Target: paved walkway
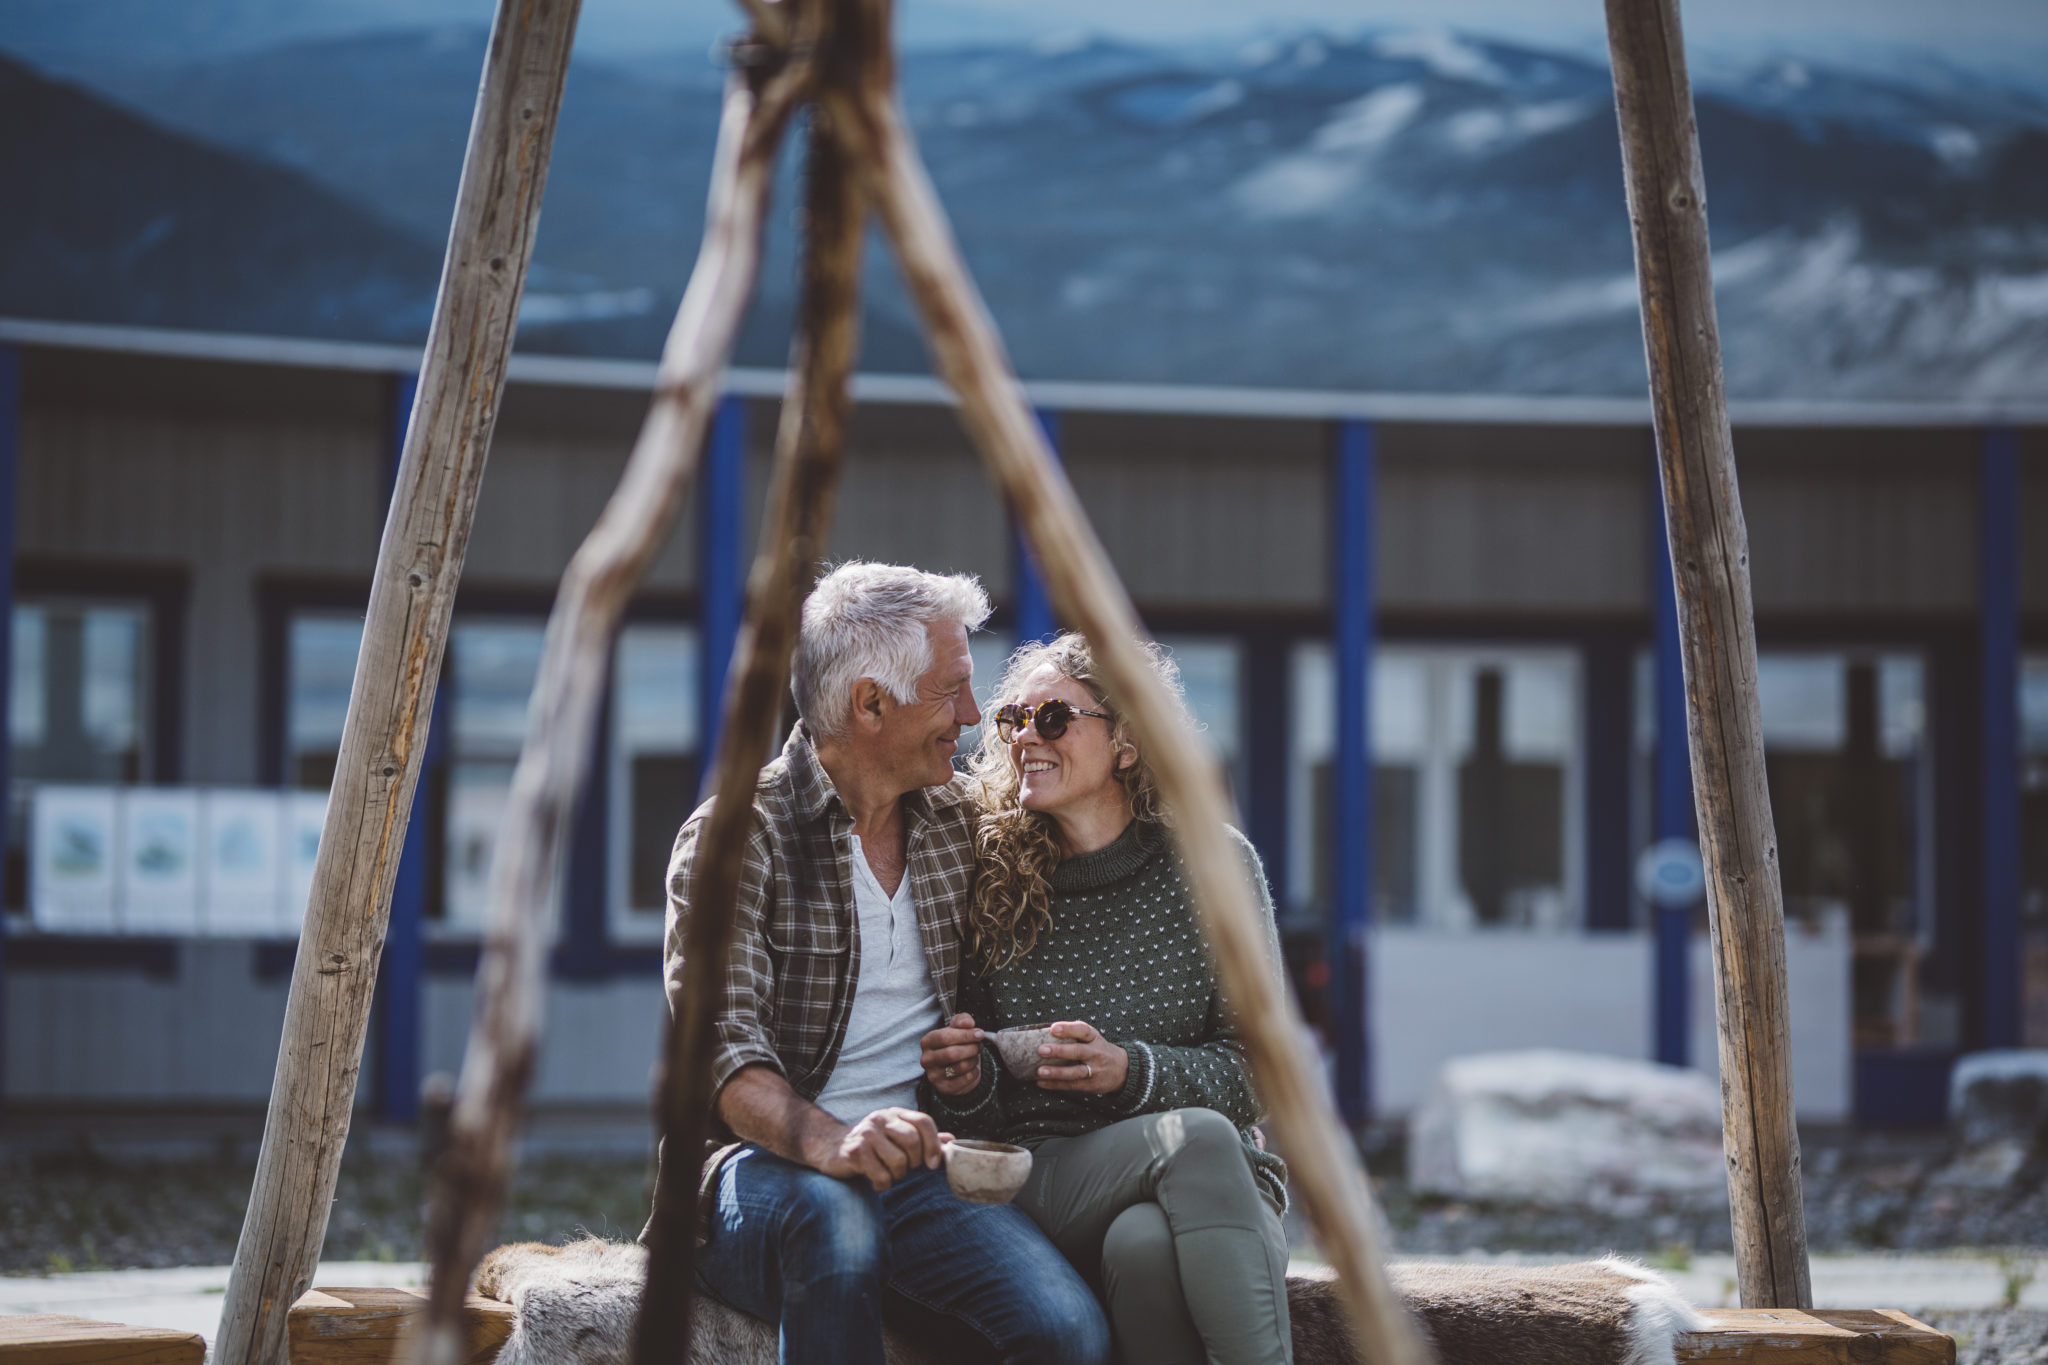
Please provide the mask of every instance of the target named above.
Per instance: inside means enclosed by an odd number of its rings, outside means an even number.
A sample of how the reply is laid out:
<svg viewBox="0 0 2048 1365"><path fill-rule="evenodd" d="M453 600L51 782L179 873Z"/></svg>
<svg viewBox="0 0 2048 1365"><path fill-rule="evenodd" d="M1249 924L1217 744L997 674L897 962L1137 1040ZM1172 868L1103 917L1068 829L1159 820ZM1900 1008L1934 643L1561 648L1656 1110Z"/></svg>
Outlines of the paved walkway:
<svg viewBox="0 0 2048 1365"><path fill-rule="evenodd" d="M1816 1302L1820 1307L1899 1307L1914 1310L1999 1307L2004 1301L2009 1277L2038 1267L2040 1275L2022 1288L2020 1304L2048 1310L2048 1249L2040 1249L2036 1260L2003 1263L1982 1254L1815 1256L1812 1265ZM190 1267L177 1269L89 1272L44 1276L0 1277L0 1314L54 1313L197 1332L212 1341L229 1275L229 1267ZM1735 1304L1735 1269L1731 1255L1698 1255L1687 1269L1666 1271L1687 1299L1704 1308ZM332 1286L415 1286L424 1283L424 1267L417 1263L322 1262L314 1284ZM1562 1257L1501 1256L1468 1258L1507 1264L1553 1263Z"/></svg>
<svg viewBox="0 0 2048 1365"><path fill-rule="evenodd" d="M166 1269L81 1272L43 1276L0 1276L0 1314L50 1313L200 1333L211 1344L217 1328L230 1271L228 1266ZM314 1284L355 1287L424 1285L424 1267L417 1263L359 1262L322 1262L317 1269Z"/></svg>

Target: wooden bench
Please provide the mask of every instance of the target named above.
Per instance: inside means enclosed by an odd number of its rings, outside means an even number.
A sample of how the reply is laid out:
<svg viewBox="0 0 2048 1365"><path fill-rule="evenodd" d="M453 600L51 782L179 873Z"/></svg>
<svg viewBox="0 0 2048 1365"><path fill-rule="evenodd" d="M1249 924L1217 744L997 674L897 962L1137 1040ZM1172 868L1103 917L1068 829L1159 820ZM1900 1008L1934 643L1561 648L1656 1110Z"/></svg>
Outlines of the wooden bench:
<svg viewBox="0 0 2048 1365"><path fill-rule="evenodd" d="M410 1320L425 1310L425 1289L381 1287L312 1289L294 1303L288 1314L288 1348L291 1365L312 1361L324 1365L369 1365L394 1360L399 1341ZM510 1304L470 1294L467 1301L467 1365L485 1365L493 1361L512 1332L515 1315Z"/></svg>
<svg viewBox="0 0 2048 1365"><path fill-rule="evenodd" d="M8 1365L201 1365L207 1346L199 1334L160 1328L134 1326L64 1315L0 1315L0 1361Z"/></svg>
<svg viewBox="0 0 2048 1365"><path fill-rule="evenodd" d="M1898 1310L1819 1310L1706 1309L1707 1329L1679 1336L1675 1352L1679 1362L1743 1362L1747 1365L1955 1365L1955 1341ZM408 1319L424 1309L424 1289L313 1289L295 1303L289 1314L290 1365L380 1365L391 1360ZM468 1299L469 1365L488 1365L512 1331L514 1312L509 1304L472 1295Z"/></svg>

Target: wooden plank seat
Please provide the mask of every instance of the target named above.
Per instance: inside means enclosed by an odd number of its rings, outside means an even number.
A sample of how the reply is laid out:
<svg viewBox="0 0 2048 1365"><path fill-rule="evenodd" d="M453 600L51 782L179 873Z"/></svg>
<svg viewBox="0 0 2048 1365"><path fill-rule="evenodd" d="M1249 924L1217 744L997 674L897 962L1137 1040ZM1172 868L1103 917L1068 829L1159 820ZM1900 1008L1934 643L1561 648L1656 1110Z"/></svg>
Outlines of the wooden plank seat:
<svg viewBox="0 0 2048 1365"><path fill-rule="evenodd" d="M413 1287L311 1289L294 1303L287 1316L289 1362L320 1362L324 1365L367 1365L395 1360L399 1341L410 1320L425 1311L426 1290ZM471 1293L465 1305L467 1365L485 1365L495 1359L514 1329L515 1313L511 1305Z"/></svg>
<svg viewBox="0 0 2048 1365"><path fill-rule="evenodd" d="M199 1334L162 1328L134 1326L65 1315L27 1314L0 1316L0 1361L8 1365L201 1365L207 1346Z"/></svg>
<svg viewBox="0 0 2048 1365"><path fill-rule="evenodd" d="M1673 1355L1680 1364L1736 1362L1752 1365L1955 1365L1955 1341L1898 1310L1795 1310L1722 1309L1703 1311L1704 1329L1679 1334ZM330 1288L310 1290L289 1311L290 1365L381 1365L394 1359L398 1340L408 1320L423 1310L423 1290ZM516 1313L510 1304L472 1294L468 1299L469 1365L485 1365L494 1360L512 1332ZM1290 1279L1290 1299L1313 1314L1328 1302L1318 1293L1311 1302L1304 1297L1318 1281ZM1324 1353L1321 1360L1302 1355L1297 1346L1297 1365L1335 1365L1352 1360L1348 1349ZM921 1354L896 1343L891 1360L921 1360ZM48 1357L68 1362L102 1357ZM706 1312L731 1313L714 1304Z"/></svg>

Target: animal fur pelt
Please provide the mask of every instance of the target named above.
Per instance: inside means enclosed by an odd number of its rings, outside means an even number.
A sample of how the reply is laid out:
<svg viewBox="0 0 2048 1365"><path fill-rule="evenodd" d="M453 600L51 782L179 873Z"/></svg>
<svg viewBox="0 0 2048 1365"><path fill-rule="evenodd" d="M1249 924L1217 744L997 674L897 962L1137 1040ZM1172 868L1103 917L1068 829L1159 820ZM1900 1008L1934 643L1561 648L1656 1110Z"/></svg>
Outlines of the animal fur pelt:
<svg viewBox="0 0 2048 1365"><path fill-rule="evenodd" d="M1700 1327L1700 1319L1663 1278L1639 1265L1611 1256L1601 1261L1545 1266L1402 1264L1390 1268L1393 1281L1434 1342L1441 1365L1671 1365L1676 1335ZM484 1259L476 1278L477 1292L515 1306L516 1327L498 1358L499 1365L627 1365L645 1263L642 1247L591 1239L560 1247L523 1243L500 1247ZM1360 1365L1333 1282L1326 1276L1295 1275L1288 1280L1296 1365ZM700 1297L687 1365L773 1365L777 1335L770 1325ZM953 1356L892 1331L887 1346L888 1365L948 1365Z"/></svg>

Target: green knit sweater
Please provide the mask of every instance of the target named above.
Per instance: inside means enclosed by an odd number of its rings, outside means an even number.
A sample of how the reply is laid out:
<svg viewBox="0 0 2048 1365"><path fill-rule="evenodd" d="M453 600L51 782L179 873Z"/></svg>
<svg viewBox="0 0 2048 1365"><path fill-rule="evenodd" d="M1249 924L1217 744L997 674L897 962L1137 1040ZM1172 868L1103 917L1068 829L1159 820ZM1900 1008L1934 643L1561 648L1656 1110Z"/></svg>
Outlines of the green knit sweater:
<svg viewBox="0 0 2048 1365"><path fill-rule="evenodd" d="M1104 849L1065 860L1051 876L1051 918L1028 955L968 985L963 997L978 1026L988 1031L1066 1020L1084 1020L1129 1053L1128 1075L1120 1091L1105 1095L1046 1091L1008 1075L992 1045L985 1045L978 1087L951 1099L922 1086L924 1105L944 1126L963 1136L993 1137L1030 1146L1048 1138L1081 1135L1123 1118L1199 1106L1218 1111L1239 1127L1254 1174L1285 1208L1285 1164L1259 1147L1251 1130L1261 1116L1244 1047L1230 1026L1195 914L1182 861L1157 823L1135 821ZM1257 855L1241 832L1231 829L1261 895L1269 937L1271 971L1279 973L1280 954L1269 893Z"/></svg>

